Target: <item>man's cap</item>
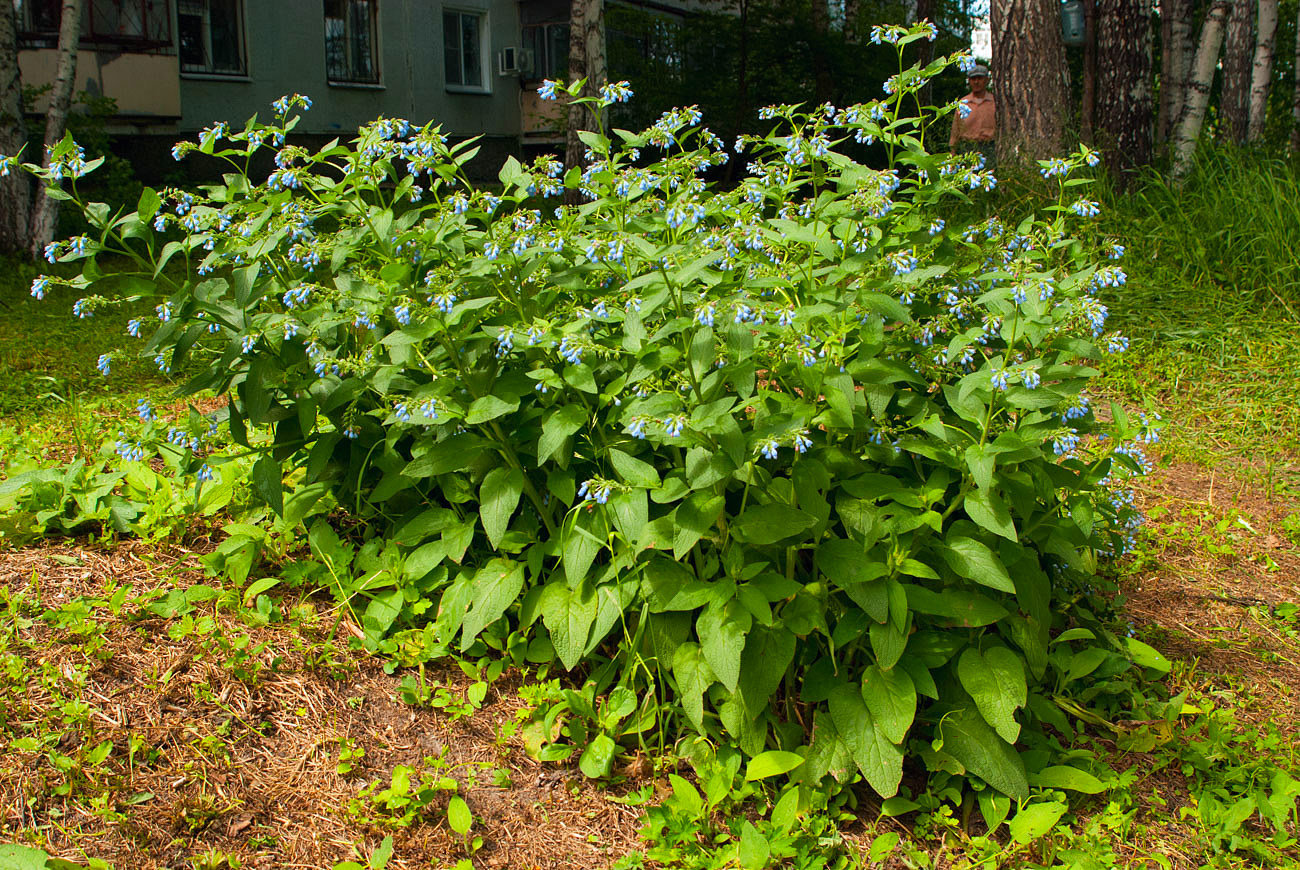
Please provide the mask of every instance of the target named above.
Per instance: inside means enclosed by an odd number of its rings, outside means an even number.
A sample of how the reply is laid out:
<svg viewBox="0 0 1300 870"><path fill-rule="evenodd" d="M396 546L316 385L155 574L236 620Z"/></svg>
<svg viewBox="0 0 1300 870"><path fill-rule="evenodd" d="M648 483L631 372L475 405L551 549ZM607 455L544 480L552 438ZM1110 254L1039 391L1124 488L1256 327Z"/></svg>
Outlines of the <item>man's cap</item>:
<svg viewBox="0 0 1300 870"><path fill-rule="evenodd" d="M988 67L983 64L976 63L967 74L967 78L982 76L987 78L990 75Z"/></svg>

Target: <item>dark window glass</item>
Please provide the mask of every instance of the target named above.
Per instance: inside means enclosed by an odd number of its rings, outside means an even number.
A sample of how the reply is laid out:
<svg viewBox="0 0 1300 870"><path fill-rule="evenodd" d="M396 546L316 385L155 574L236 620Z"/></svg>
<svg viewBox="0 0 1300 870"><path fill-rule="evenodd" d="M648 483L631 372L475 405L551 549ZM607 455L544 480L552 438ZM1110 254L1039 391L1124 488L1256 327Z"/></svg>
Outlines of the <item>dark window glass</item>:
<svg viewBox="0 0 1300 870"><path fill-rule="evenodd" d="M379 75L376 38L377 24L377 3L373 0L324 0L324 14L327 73L329 80L339 82L378 83Z"/></svg>
<svg viewBox="0 0 1300 870"><path fill-rule="evenodd" d="M484 87L482 51L482 18L480 14L460 12L443 12L444 43L444 62L446 81L448 85L467 87Z"/></svg>

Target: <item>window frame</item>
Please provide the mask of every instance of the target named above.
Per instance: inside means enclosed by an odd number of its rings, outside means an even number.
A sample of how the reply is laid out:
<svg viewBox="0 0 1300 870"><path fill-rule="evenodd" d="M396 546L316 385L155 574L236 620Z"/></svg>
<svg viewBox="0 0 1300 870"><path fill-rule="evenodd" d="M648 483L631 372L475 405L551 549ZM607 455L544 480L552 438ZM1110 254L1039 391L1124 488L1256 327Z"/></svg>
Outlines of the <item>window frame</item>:
<svg viewBox="0 0 1300 870"><path fill-rule="evenodd" d="M330 34L326 22L332 19L324 13L322 21L325 55L325 74L327 85L331 87L370 89L380 89L385 88L383 74L381 32L381 13L379 0L359 0L366 3L369 8L370 46L373 75L369 79L356 76L355 64L346 56L350 47L352 33L349 14L350 4L358 0L337 0L345 9L342 20L344 28L341 39L344 46L347 77L337 77L331 68L330 49ZM323 13L328 12L329 0L323 0L322 7Z"/></svg>
<svg viewBox="0 0 1300 870"><path fill-rule="evenodd" d="M123 4L140 5L140 21L147 32L151 23L156 24L157 34L152 36L147 33L141 35L112 33L96 30L96 0L87 0L82 15L82 30L78 46L114 45L130 52L168 54L176 50L175 33L172 11L175 4L167 0L115 0ZM54 24L42 27L33 23L39 13L35 12L38 0L27 0L22 5L17 22L19 49L57 47L62 8L58 0L44 0L44 5L48 6L43 17L53 19Z"/></svg>
<svg viewBox="0 0 1300 870"><path fill-rule="evenodd" d="M219 71L214 69L187 69L181 54L181 35L180 31L181 3L187 0L176 0L176 22L175 26L178 63L180 74L183 78L219 80L250 80L250 75L247 33L247 0L234 0L238 19L236 30L241 68L238 72ZM211 21L211 0L196 0L204 4L205 13L205 23L204 28L206 57L212 58Z"/></svg>
<svg viewBox="0 0 1300 870"><path fill-rule="evenodd" d="M444 87L447 92L459 94L488 95L492 94L492 78L491 69L492 63L489 10L464 6L442 6L442 42ZM478 19L478 35L480 83L476 85L465 84L450 81L447 76L447 18L450 14L457 16L457 28L458 44L463 44L463 26L460 22L465 15ZM464 71L464 63L462 58L461 66L462 76Z"/></svg>

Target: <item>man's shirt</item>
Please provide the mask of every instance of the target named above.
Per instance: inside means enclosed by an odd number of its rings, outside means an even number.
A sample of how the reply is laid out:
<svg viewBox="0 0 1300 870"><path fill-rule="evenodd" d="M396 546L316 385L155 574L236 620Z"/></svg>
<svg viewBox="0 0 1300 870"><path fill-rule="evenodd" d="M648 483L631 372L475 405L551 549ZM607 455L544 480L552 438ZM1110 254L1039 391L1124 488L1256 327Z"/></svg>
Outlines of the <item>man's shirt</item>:
<svg viewBox="0 0 1300 870"><path fill-rule="evenodd" d="M950 144L955 145L960 141L993 141L996 132L995 115L995 100L987 90L981 97L976 97L972 92L961 98L961 103L970 110L965 118L961 118L961 110L954 116Z"/></svg>

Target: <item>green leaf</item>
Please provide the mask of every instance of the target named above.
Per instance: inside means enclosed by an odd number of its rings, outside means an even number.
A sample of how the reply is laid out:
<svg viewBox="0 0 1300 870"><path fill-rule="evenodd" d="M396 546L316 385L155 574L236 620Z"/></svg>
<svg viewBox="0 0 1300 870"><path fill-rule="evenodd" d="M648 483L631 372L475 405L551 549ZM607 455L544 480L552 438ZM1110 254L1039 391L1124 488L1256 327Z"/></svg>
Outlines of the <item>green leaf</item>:
<svg viewBox="0 0 1300 870"><path fill-rule="evenodd" d="M1014 716L1015 710L1025 705L1027 698L1026 678L1022 659L1007 647L995 646L982 653L973 647L965 650L958 661L957 674L962 685L975 701L982 716L1008 744L1015 744L1021 728Z"/></svg>
<svg viewBox="0 0 1300 870"><path fill-rule="evenodd" d="M1098 794L1105 791L1107 787L1094 775L1074 767L1060 765L1050 766L1035 774L1029 776L1030 785L1037 787L1070 790L1086 794Z"/></svg>
<svg viewBox="0 0 1300 870"><path fill-rule="evenodd" d="M816 518L807 512L782 504L769 504L747 509L732 525L732 533L740 540L758 546L769 545L805 532L816 524Z"/></svg>
<svg viewBox="0 0 1300 870"><path fill-rule="evenodd" d="M943 555L950 568L959 576L996 590L1014 594L1015 586L1001 560L986 545L972 538L960 536L949 536L944 542Z"/></svg>
<svg viewBox="0 0 1300 870"><path fill-rule="evenodd" d="M1161 674L1167 674L1171 668L1169 660L1158 651L1149 645L1135 638L1128 637L1125 641L1129 654L1135 663L1141 667L1154 670Z"/></svg>
<svg viewBox="0 0 1300 870"><path fill-rule="evenodd" d="M907 636L891 622L871 625L869 634L872 648L880 667L884 669L892 669L901 658L907 643Z"/></svg>
<svg viewBox="0 0 1300 870"><path fill-rule="evenodd" d="M588 415L582 404L574 403L561 406L548 417L542 426L542 434L539 439L537 451L537 460L539 465L545 463L563 447L567 439L581 429L588 421Z"/></svg>
<svg viewBox="0 0 1300 870"><path fill-rule="evenodd" d="M771 857L770 847L768 842L749 820L745 820L742 826L741 834L737 848L737 859L740 866L746 870L760 870L768 865Z"/></svg>
<svg viewBox="0 0 1300 870"><path fill-rule="evenodd" d="M967 492L963 505L966 512L970 518L982 527L1015 543L1019 540L1008 509L999 496L990 490L976 489Z"/></svg>
<svg viewBox="0 0 1300 870"><path fill-rule="evenodd" d="M694 547L701 537L713 527L723 508L724 500L722 496L711 496L704 492L694 492L673 511L673 525L674 531L673 548L674 558L679 560Z"/></svg>
<svg viewBox="0 0 1300 870"><path fill-rule="evenodd" d="M715 601L699 617L696 627L704 657L717 677L729 691L735 692L739 680L741 660L745 644L745 637L752 623L752 617L734 600L722 605Z"/></svg>
<svg viewBox="0 0 1300 870"><path fill-rule="evenodd" d="M480 518L490 544L494 549L498 547L503 536L508 528L510 519L519 503L524 483L524 474L518 469L499 467L488 472L483 481L480 491Z"/></svg>
<svg viewBox="0 0 1300 870"><path fill-rule="evenodd" d="M875 722L857 686L843 684L829 698L829 708L836 730L849 749L854 761L868 783L881 797L888 798L896 794L902 774L903 749L889 740Z"/></svg>
<svg viewBox="0 0 1300 870"><path fill-rule="evenodd" d="M915 612L943 617L955 623L969 627L977 627L997 622L1008 615L1007 609L981 594L953 588L946 589L940 593L920 586L904 584L908 606Z"/></svg>
<svg viewBox="0 0 1300 870"><path fill-rule="evenodd" d="M588 778L597 779L607 776L610 771L617 747L614 741L608 734L600 733L587 747L580 758L579 765L580 769Z"/></svg>
<svg viewBox="0 0 1300 870"><path fill-rule="evenodd" d="M965 450L965 458L973 479L980 490L987 490L991 484L996 458L995 454L991 453L988 446L983 444L973 444Z"/></svg>
<svg viewBox="0 0 1300 870"><path fill-rule="evenodd" d="M1023 761L1013 747L998 736L975 709L966 708L947 715L941 720L940 731L944 751L950 754L968 770L978 776L998 791L1018 800L1026 800L1029 795L1029 787Z"/></svg>
<svg viewBox="0 0 1300 870"><path fill-rule="evenodd" d="M917 705L916 689L910 676L902 669L883 670L874 664L862 676L861 694L874 721L889 741L901 744L914 721Z"/></svg>
<svg viewBox="0 0 1300 870"><path fill-rule="evenodd" d="M1054 828L1068 809L1066 804L1058 802L1032 804L1021 808L1008 824L1011 837L1017 844L1026 845L1040 839Z"/></svg>
<svg viewBox="0 0 1300 870"><path fill-rule="evenodd" d="M478 398L470 407L466 417L466 424L474 425L490 421L516 410L519 405L518 400L508 402L494 395Z"/></svg>
<svg viewBox="0 0 1300 870"><path fill-rule="evenodd" d="M454 832L462 837L466 836L473 826L473 816L465 800L458 795L453 795L448 803L447 816L449 825Z"/></svg>
<svg viewBox="0 0 1300 870"><path fill-rule="evenodd" d="M525 576L523 563L498 558L492 560L475 575L471 610L464 617L460 650L467 650L483 629L497 621L518 598L523 587Z"/></svg>
<svg viewBox="0 0 1300 870"><path fill-rule="evenodd" d="M596 556L606 544L605 535L606 520L603 511L590 511L580 508L569 512L563 527L562 548L562 562L566 578L571 586L576 587L585 579Z"/></svg>
<svg viewBox="0 0 1300 870"><path fill-rule="evenodd" d="M673 653L672 666L673 676L677 684L678 696L689 719L698 731L704 732L703 715L703 699L707 690L716 680L714 673L703 655L699 645L694 642L684 642L679 645Z"/></svg>
<svg viewBox="0 0 1300 870"><path fill-rule="evenodd" d="M7 870L46 870L47 866L48 854L41 850L25 847L15 844L0 845L0 868Z"/></svg>
<svg viewBox="0 0 1300 870"><path fill-rule="evenodd" d="M268 454L262 456L254 465L251 475L251 481L254 489L257 493L272 509L278 515L282 515L284 510L282 469L280 464Z"/></svg>
<svg viewBox="0 0 1300 870"><path fill-rule="evenodd" d="M654 489L659 487L661 483L660 479L653 466L620 450L611 448L609 452L609 457L615 471L624 482L632 486Z"/></svg>
<svg viewBox="0 0 1300 870"><path fill-rule="evenodd" d="M776 750L769 750L751 759L747 766L745 776L745 781L754 781L768 778L786 773L805 763L804 757L795 753Z"/></svg>
<svg viewBox="0 0 1300 870"><path fill-rule="evenodd" d="M545 586L539 605L555 651L565 668L571 670L580 660L584 652L591 627L597 617L598 603L595 595L585 590L572 590L563 582L554 581Z"/></svg>

